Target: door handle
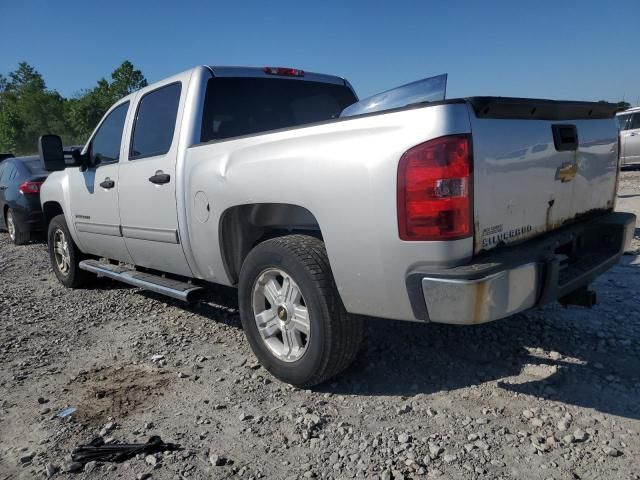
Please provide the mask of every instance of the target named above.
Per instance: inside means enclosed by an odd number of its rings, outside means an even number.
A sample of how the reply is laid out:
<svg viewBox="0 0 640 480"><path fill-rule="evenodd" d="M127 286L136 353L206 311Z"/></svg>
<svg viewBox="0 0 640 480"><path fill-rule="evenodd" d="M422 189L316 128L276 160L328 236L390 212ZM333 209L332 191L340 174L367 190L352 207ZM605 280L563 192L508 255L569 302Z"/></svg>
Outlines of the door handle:
<svg viewBox="0 0 640 480"><path fill-rule="evenodd" d="M160 170L148 179L151 183L158 184L165 184L170 182L170 175L165 173Z"/></svg>
<svg viewBox="0 0 640 480"><path fill-rule="evenodd" d="M7 186L0 186L0 191L3 191L7 189L9 187Z"/></svg>
<svg viewBox="0 0 640 480"><path fill-rule="evenodd" d="M109 189L113 188L115 186L115 182L108 177L105 180L99 184L101 188Z"/></svg>
<svg viewBox="0 0 640 480"><path fill-rule="evenodd" d="M628 135L630 136L636 136L639 134L635 132L633 132Z"/></svg>

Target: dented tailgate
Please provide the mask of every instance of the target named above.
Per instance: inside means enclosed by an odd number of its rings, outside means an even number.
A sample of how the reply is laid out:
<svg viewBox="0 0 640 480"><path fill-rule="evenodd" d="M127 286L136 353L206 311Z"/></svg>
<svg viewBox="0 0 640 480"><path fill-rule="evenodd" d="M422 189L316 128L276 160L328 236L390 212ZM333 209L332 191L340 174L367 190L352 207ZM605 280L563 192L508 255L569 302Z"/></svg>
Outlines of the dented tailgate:
<svg viewBox="0 0 640 480"><path fill-rule="evenodd" d="M474 190L475 252L492 249L499 245L516 243L555 229L584 215L614 208L618 156L618 132L614 118L615 106L604 103L539 101L524 99L492 99L483 96L481 100L469 98L474 160Z"/></svg>

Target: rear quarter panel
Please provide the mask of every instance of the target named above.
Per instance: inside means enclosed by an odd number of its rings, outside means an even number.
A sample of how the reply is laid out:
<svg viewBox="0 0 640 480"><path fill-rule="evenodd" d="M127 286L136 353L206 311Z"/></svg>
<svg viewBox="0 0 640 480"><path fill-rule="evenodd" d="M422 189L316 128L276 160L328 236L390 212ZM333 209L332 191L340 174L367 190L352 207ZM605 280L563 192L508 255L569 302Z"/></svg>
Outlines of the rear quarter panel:
<svg viewBox="0 0 640 480"><path fill-rule="evenodd" d="M472 255L472 239L447 242L402 242L398 236L396 202L396 181L398 160L407 149L430 139L449 134L468 133L470 128L466 104L447 104L354 118L260 135L193 146L187 152L184 185L189 237L198 277L222 284L234 283L226 274L218 242L220 218L229 207L253 203L286 203L304 207L316 217L320 226L337 286L347 310L354 313L415 321L406 290L405 279L407 271L418 266L445 266L460 263ZM196 194L206 196L211 204L207 221L195 217Z"/></svg>

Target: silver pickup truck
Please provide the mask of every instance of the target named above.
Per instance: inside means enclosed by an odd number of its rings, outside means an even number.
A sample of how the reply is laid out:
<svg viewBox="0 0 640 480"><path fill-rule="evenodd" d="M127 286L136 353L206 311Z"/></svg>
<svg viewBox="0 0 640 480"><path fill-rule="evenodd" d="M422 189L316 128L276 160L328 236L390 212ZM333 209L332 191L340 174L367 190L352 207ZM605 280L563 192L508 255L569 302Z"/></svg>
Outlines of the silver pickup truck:
<svg viewBox="0 0 640 480"><path fill-rule="evenodd" d="M40 138L40 158L51 173L41 191L51 262L56 276L66 287L80 287L97 274L187 301L194 301L208 282L238 287L240 317L250 345L263 366L282 381L307 387L324 381L346 368L357 354L367 316L410 321L473 324L491 321L552 301L590 306L596 299L587 286L599 274L615 264L634 234L635 216L614 212L618 175L618 133L612 104L487 97L445 100L442 79L427 83L429 94L420 95L421 82L359 101L345 79L288 68L249 68L201 66L160 81L118 101L106 114L72 165L65 164L59 137L50 134Z"/></svg>

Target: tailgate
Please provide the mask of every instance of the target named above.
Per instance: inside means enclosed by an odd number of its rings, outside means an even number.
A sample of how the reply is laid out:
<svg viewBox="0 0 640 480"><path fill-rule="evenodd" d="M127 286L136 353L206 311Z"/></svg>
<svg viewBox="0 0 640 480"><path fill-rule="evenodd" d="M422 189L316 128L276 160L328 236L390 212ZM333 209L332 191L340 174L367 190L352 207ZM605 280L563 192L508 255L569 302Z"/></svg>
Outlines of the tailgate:
<svg viewBox="0 0 640 480"><path fill-rule="evenodd" d="M607 103L573 102L487 97L469 98L474 162L474 191L475 253L492 249L499 245L519 242L555 229L584 215L612 209L614 204L618 164L618 133L615 121L615 106Z"/></svg>

